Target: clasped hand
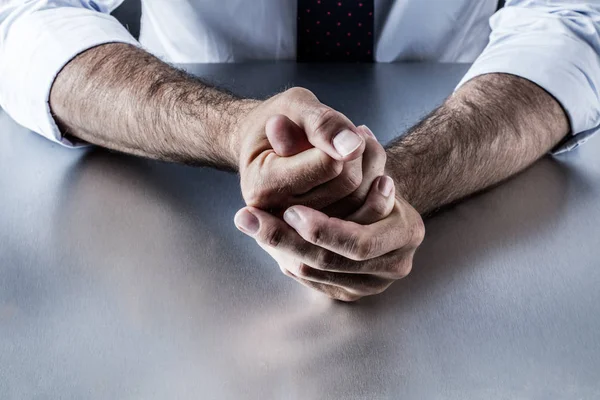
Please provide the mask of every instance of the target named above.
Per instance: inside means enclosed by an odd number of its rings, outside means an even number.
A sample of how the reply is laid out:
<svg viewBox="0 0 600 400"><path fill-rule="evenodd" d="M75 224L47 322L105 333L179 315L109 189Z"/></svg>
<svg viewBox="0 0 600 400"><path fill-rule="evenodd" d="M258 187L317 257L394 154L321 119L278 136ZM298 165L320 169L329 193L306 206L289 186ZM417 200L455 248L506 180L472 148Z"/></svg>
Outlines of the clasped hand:
<svg viewBox="0 0 600 400"><path fill-rule="evenodd" d="M404 277L411 271L413 256L424 237L423 222L418 212L396 193L393 180L384 174L386 157L384 150L366 126L357 127L344 115L321 103L310 91L300 88L292 88L257 105L240 122L236 133L240 139L239 167L242 193L247 205L237 213L234 219L238 229L252 237L277 261L283 273L303 284L338 300L351 301L382 292L396 280Z"/></svg>

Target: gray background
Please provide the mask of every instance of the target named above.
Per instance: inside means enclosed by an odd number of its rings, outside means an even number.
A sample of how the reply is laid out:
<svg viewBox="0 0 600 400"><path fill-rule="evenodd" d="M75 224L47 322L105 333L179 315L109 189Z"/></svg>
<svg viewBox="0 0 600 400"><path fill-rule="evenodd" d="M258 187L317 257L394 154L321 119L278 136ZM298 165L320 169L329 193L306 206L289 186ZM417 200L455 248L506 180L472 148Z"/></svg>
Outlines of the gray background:
<svg viewBox="0 0 600 400"><path fill-rule="evenodd" d="M600 243L597 225L600 218L600 141L593 139L574 152L555 158L545 158L514 179L427 220L427 238L417 254L412 274L382 294L350 305L329 301L283 276L276 265L251 239L236 231L231 219L242 205L237 176L205 169L154 162L95 149L67 150L25 130L0 111L0 399L90 398L177 399L480 399L588 399L600 397L600 344L598 338L600 302ZM189 66L190 70L245 95L265 96L293 83L310 88L325 102L347 114L355 122L368 124L383 143L400 133L443 100L466 70L466 65L407 64L387 65L310 65L270 64Z"/></svg>

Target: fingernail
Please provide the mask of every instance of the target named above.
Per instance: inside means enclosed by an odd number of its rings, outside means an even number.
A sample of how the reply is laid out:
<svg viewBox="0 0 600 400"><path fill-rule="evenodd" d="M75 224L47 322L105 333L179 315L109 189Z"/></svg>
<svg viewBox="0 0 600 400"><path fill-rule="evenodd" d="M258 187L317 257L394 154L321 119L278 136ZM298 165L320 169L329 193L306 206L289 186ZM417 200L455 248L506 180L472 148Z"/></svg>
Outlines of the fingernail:
<svg viewBox="0 0 600 400"><path fill-rule="evenodd" d="M301 219L298 213L292 208L288 208L285 212L283 216L285 222L289 225L294 228L296 228L301 221Z"/></svg>
<svg viewBox="0 0 600 400"><path fill-rule="evenodd" d="M253 214L246 209L242 209L236 214L234 218L234 222L238 229L250 235L255 234L259 230L260 224L258 218Z"/></svg>
<svg viewBox="0 0 600 400"><path fill-rule="evenodd" d="M362 127L365 131L366 132L372 137L376 139L376 137L372 131L365 125L362 125Z"/></svg>
<svg viewBox="0 0 600 400"><path fill-rule="evenodd" d="M390 195L393 188L393 181L390 177L386 176L382 176L379 181L378 184L378 189L380 192L384 197L388 197Z"/></svg>
<svg viewBox="0 0 600 400"><path fill-rule="evenodd" d="M334 137L333 141L333 145L336 150L342 157L347 155L351 153L355 150L361 145L362 141L360 137L356 134L348 129L345 129L340 132Z"/></svg>

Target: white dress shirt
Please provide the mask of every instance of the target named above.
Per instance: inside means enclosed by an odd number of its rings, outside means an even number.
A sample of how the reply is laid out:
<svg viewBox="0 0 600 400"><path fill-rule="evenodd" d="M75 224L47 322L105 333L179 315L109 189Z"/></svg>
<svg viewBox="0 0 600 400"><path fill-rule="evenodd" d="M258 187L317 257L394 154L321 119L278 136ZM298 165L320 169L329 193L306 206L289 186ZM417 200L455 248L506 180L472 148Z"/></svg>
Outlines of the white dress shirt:
<svg viewBox="0 0 600 400"><path fill-rule="evenodd" d="M140 43L135 40L124 27L109 14L123 0L0 0L0 106L22 125L64 145L71 145L61 135L50 113L48 99L54 78L68 61L85 50L104 43L121 42L141 46L167 61L176 63L225 62L296 58L296 0L143 0ZM374 56L377 62L420 60L474 63L459 85L478 75L495 72L514 74L534 82L554 96L566 110L574 136L564 144L563 149L573 148L596 130L600 122L600 0L579 1L559 0L508 0L505 7L496 14L497 0L375 0Z"/></svg>

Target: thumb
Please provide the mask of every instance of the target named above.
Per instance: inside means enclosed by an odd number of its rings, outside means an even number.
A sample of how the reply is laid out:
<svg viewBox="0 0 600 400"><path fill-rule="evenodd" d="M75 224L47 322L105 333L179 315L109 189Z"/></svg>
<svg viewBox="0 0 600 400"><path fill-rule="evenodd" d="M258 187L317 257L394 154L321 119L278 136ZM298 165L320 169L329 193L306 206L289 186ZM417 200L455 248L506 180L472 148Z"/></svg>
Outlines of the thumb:
<svg viewBox="0 0 600 400"><path fill-rule="evenodd" d="M265 129L267 138L272 148L279 157L289 157L300 153L313 147L308 140L304 131L290 119L283 115L276 115L268 119Z"/></svg>

